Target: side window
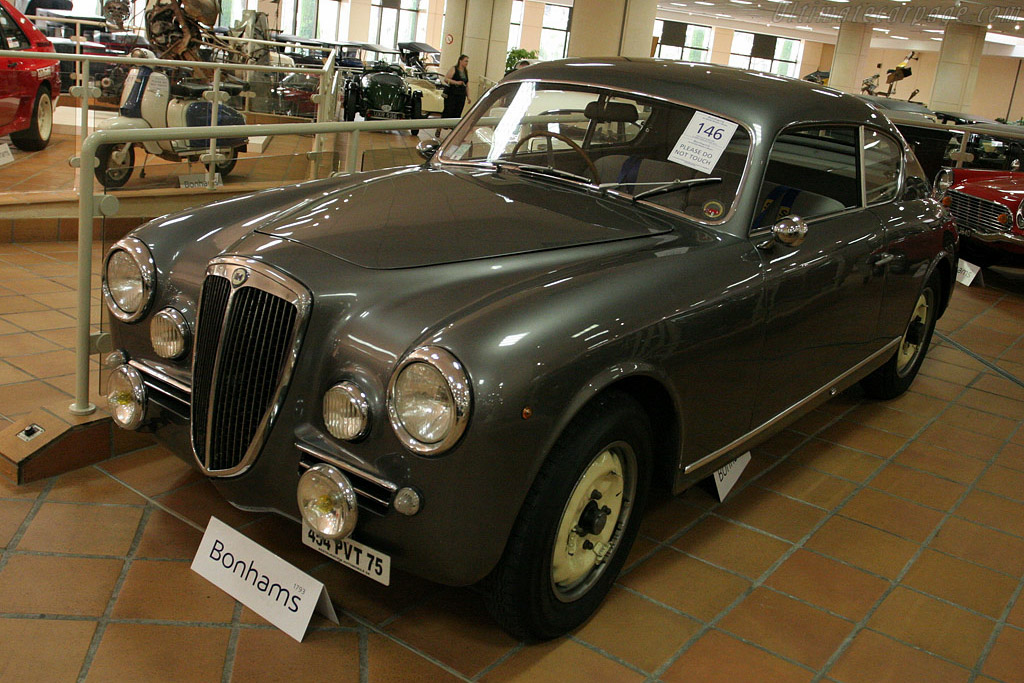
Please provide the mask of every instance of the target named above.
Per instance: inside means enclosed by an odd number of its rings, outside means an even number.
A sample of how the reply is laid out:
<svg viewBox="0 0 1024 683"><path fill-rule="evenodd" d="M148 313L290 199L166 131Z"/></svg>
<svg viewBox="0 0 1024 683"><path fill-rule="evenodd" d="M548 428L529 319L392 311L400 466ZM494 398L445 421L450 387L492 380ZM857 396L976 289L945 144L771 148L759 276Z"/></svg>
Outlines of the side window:
<svg viewBox="0 0 1024 683"><path fill-rule="evenodd" d="M5 39L5 49L16 50L26 49L30 47L30 43L17 25L12 17L0 6L0 33Z"/></svg>
<svg viewBox="0 0 1024 683"><path fill-rule="evenodd" d="M753 222L753 229L768 227L791 213L805 219L826 215L861 206L860 181L858 176L859 132L857 126L814 126L791 129L779 135L772 147Z"/></svg>
<svg viewBox="0 0 1024 683"><path fill-rule="evenodd" d="M902 155L900 145L892 138L880 132L864 128L864 175L867 205L871 205L896 199L899 189L899 180Z"/></svg>

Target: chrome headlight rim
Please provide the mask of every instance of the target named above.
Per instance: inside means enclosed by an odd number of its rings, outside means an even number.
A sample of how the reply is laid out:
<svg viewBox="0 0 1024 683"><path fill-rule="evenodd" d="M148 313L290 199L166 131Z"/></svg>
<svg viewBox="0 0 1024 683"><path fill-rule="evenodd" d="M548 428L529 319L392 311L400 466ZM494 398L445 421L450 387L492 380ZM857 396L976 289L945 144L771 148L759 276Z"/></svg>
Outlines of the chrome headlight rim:
<svg viewBox="0 0 1024 683"><path fill-rule="evenodd" d="M1024 202L1022 202L1018 207L1016 211L1016 223L1018 230L1024 231Z"/></svg>
<svg viewBox="0 0 1024 683"><path fill-rule="evenodd" d="M179 359L187 355L191 348L192 338L190 326L184 316L176 309L172 307L167 307L162 309L154 315L150 325L150 338L151 346L156 354L162 358L173 360ZM159 319L165 319L176 329L182 340L182 349L173 355L164 355L153 340L153 324Z"/></svg>
<svg viewBox="0 0 1024 683"><path fill-rule="evenodd" d="M109 311L119 320L126 323L135 322L142 318L148 311L153 300L156 287L156 266L148 247L139 239L132 237L125 237L114 244L108 251L104 258L102 269L103 280L102 285L103 297ZM143 291L143 301L135 312L127 312L119 307L110 291L107 279L107 272L110 259L118 252L126 253L132 258L141 275Z"/></svg>
<svg viewBox="0 0 1024 683"><path fill-rule="evenodd" d="M335 539L347 538L355 529L359 515L356 493L348 478L338 468L326 463L318 463L308 468L301 476L296 491L297 502L303 521L320 535L326 538ZM330 532L318 527L315 519L311 520L307 514L317 512L308 508L315 506L314 499L304 500L304 496L309 493L308 489L317 486L315 477L322 477L325 483L334 489L329 496L328 502L336 506L340 517L338 528Z"/></svg>
<svg viewBox="0 0 1024 683"><path fill-rule="evenodd" d="M412 350L398 365L390 378L387 391L387 405L389 420L395 433L404 446L414 453L421 455L439 455L451 449L459 441L468 424L472 400L469 378L461 362L451 353L443 348L435 346L426 346ZM406 428L399 413L396 403L396 386L399 378L404 370L415 363L423 363L435 369L445 381L453 402L454 418L452 425L447 434L437 442L427 443L415 438Z"/></svg>
<svg viewBox="0 0 1024 683"><path fill-rule="evenodd" d="M942 196L953 183L954 177L954 170L948 167L943 167L936 175L933 187L936 196Z"/></svg>
<svg viewBox="0 0 1024 683"><path fill-rule="evenodd" d="M137 408L136 413L130 421L122 422L117 418L116 411L111 407L109 411L114 422L120 427L127 430L135 430L139 428L145 419L147 404L147 395L144 382L141 373L135 368L127 364L119 366L112 371L108 384L113 380L115 375L124 375L131 389L131 398ZM110 401L108 389L108 404Z"/></svg>
<svg viewBox="0 0 1024 683"><path fill-rule="evenodd" d="M370 429L370 406L365 392L353 380L344 380L331 386L324 394L323 399L322 410L325 428L335 438L349 442L356 442L366 437ZM330 422L327 418L327 397L334 391L340 391L357 411L362 422L362 426L358 433L352 436L347 436L335 433L331 428Z"/></svg>

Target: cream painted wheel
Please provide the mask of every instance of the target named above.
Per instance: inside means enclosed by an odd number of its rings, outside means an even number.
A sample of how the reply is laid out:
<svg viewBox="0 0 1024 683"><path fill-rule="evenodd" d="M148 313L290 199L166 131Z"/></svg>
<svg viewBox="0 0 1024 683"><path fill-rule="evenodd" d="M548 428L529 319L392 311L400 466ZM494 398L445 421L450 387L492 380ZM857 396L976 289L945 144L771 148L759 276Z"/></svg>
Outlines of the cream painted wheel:
<svg viewBox="0 0 1024 683"><path fill-rule="evenodd" d="M907 328L901 340L896 359L896 367L897 375L901 377L905 376L915 363L921 353L925 340L925 333L929 320L930 310L932 303L933 293L931 289L925 289L919 296Z"/></svg>
<svg viewBox="0 0 1024 683"><path fill-rule="evenodd" d="M51 136L53 119L53 109L50 97L48 93L42 93L39 98L36 114L36 125L40 138L47 142Z"/></svg>
<svg viewBox="0 0 1024 683"><path fill-rule="evenodd" d="M607 559L614 551L630 514L636 486L635 466L635 454L629 444L620 441L609 445L598 453L580 476L563 510L555 539L551 563L551 582L554 593L559 600L571 601L587 591L604 571Z"/></svg>

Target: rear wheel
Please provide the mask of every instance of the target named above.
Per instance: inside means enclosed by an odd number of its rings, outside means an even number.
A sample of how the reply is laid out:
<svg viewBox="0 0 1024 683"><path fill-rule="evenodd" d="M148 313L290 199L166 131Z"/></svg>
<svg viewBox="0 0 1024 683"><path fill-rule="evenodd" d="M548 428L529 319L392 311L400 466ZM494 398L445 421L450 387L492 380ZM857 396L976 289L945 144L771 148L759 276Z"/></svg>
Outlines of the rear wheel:
<svg viewBox="0 0 1024 683"><path fill-rule="evenodd" d="M411 104L409 119L416 120L423 118L422 109L422 97L414 97ZM410 131L413 136L418 135L420 129L411 129Z"/></svg>
<svg viewBox="0 0 1024 683"><path fill-rule="evenodd" d="M96 156L98 164L95 170L95 178L106 188L119 188L126 184L132 173L134 165L134 147L129 143L118 145L101 145L97 150Z"/></svg>
<svg viewBox="0 0 1024 683"><path fill-rule="evenodd" d="M559 439L538 474L522 508L500 562L484 584L489 611L507 632L520 639L541 640L560 636L585 622L599 606L618 574L635 539L650 482L651 438L649 420L640 406L629 396L612 392L597 399L574 420Z"/></svg>
<svg viewBox="0 0 1024 683"><path fill-rule="evenodd" d="M861 382L866 393L873 398L884 399L894 398L905 392L911 385L927 352L935 327L938 311L940 280L937 273L933 273L923 288L914 306L909 323L892 358Z"/></svg>
<svg viewBox="0 0 1024 683"><path fill-rule="evenodd" d="M52 100L47 90L49 83L39 90L34 101L31 123L27 130L12 132L10 136L13 144L20 149L27 151L38 151L44 149L48 144L52 132L53 114Z"/></svg>
<svg viewBox="0 0 1024 683"><path fill-rule="evenodd" d="M345 121L354 121L355 117L358 112L358 97L353 89L349 89L345 94L343 113Z"/></svg>

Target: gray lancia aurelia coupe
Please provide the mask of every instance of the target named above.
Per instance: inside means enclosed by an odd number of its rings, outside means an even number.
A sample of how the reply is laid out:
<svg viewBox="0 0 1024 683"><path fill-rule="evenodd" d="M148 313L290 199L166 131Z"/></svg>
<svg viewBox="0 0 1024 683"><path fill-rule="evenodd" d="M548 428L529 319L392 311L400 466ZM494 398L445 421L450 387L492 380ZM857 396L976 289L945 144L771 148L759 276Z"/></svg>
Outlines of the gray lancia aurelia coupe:
<svg viewBox="0 0 1024 683"><path fill-rule="evenodd" d="M519 69L488 92L423 166L353 174L273 189L154 220L112 247L104 262L104 291L115 347L108 394L114 418L124 428L148 430L201 471L236 507L277 512L296 521L296 539L377 581L388 583L393 566L448 585L480 585L495 618L516 637L544 640L575 628L596 610L629 554L652 485L678 492L714 472L834 394L858 382L875 398L894 398L911 384L951 294L959 243L955 229L897 129L873 106L831 89L768 74L697 64L613 58L565 60Z"/></svg>

